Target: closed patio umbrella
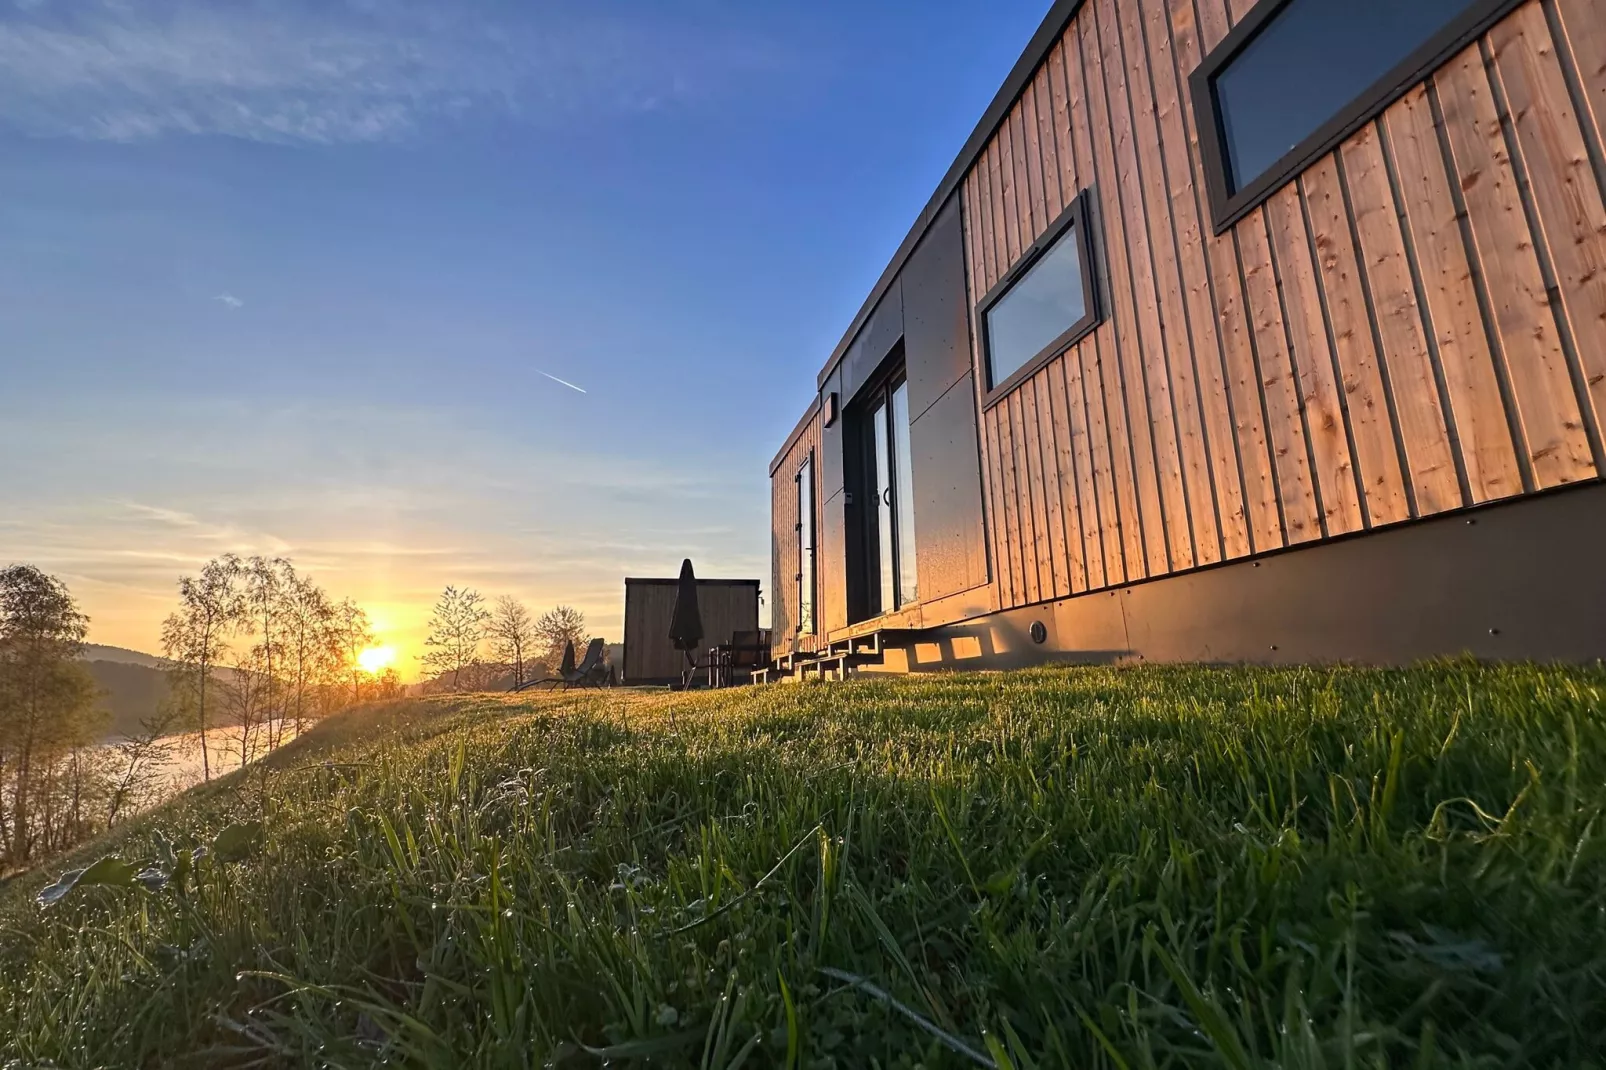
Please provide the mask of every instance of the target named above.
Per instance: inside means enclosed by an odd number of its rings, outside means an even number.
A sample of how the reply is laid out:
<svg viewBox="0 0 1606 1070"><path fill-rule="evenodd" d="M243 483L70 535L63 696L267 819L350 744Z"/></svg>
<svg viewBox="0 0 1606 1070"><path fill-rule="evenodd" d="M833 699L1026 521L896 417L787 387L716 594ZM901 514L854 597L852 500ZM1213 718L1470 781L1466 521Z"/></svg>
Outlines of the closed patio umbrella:
<svg viewBox="0 0 1606 1070"><path fill-rule="evenodd" d="M690 676L696 666L692 652L699 648L703 638L703 628L699 608L697 582L691 561L685 558L680 571L668 637L675 648L685 653L687 664L684 682L689 684Z"/></svg>

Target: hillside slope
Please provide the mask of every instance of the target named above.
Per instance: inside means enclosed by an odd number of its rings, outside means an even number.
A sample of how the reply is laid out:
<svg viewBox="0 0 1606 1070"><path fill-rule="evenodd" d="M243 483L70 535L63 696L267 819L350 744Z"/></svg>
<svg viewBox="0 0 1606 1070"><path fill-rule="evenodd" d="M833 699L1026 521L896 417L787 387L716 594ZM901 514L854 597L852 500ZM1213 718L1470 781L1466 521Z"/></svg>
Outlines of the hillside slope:
<svg viewBox="0 0 1606 1070"><path fill-rule="evenodd" d="M180 798L86 855L159 856L158 834L205 839L236 823L214 857L160 891L82 886L44 912L31 901L46 874L0 890L0 1062L106 1065L391 1065L958 1066L1039 1067L1584 1065L1606 1049L1606 672L1454 664L1398 672L1155 668L1058 670L767 688L708 695L600 693L407 701L337 717L255 769ZM239 831L262 821L259 846Z"/></svg>

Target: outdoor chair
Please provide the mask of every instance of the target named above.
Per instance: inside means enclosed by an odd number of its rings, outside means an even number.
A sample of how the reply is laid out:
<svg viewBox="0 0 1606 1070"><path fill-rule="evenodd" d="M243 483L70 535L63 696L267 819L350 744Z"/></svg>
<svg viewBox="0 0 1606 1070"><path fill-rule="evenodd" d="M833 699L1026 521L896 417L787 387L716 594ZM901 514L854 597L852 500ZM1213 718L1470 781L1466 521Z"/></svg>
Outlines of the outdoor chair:
<svg viewBox="0 0 1606 1070"><path fill-rule="evenodd" d="M605 644L603 638L594 638L589 643L583 659L576 665L573 643L566 644L564 656L557 674L527 686L569 689L583 687L602 687L610 681L611 669L603 663Z"/></svg>
<svg viewBox="0 0 1606 1070"><path fill-rule="evenodd" d="M770 631L762 629L755 631L740 631L733 633L730 643L717 646L710 651L706 662L709 674L710 686L716 688L732 686L737 675L744 673L750 678L754 671L767 665L771 657Z"/></svg>

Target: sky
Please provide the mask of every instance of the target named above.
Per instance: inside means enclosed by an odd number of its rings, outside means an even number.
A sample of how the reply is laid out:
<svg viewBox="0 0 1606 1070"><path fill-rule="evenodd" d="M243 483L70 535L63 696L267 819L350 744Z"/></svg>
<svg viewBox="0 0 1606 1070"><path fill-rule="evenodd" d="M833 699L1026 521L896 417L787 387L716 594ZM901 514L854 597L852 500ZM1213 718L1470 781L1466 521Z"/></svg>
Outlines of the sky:
<svg viewBox="0 0 1606 1070"><path fill-rule="evenodd" d="M769 462L814 391L814 378L1045 13L1048 0L645 0L493 3L474 0L0 0L0 563L31 562L64 579L91 617L91 641L153 651L180 578L223 551L285 555L337 597L356 597L411 674L431 605L446 583L519 598L537 612L563 602L584 610L595 633L619 638L625 576L673 575L688 555L702 576L769 578Z"/></svg>

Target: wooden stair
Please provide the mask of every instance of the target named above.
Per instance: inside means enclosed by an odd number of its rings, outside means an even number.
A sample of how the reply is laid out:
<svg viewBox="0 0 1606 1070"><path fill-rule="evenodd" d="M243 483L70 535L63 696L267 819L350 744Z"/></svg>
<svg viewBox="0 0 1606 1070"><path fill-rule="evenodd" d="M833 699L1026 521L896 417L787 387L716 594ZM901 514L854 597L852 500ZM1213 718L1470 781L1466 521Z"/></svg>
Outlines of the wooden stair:
<svg viewBox="0 0 1606 1070"><path fill-rule="evenodd" d="M888 648L905 645L920 633L914 629L878 629L832 641L822 650L814 652L792 651L773 659L769 666L754 672L752 679L754 684L770 684L792 679L843 680L863 665L881 664Z"/></svg>

